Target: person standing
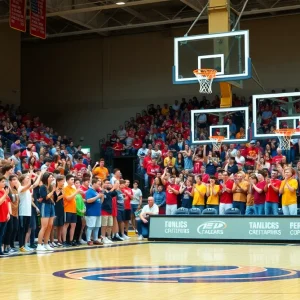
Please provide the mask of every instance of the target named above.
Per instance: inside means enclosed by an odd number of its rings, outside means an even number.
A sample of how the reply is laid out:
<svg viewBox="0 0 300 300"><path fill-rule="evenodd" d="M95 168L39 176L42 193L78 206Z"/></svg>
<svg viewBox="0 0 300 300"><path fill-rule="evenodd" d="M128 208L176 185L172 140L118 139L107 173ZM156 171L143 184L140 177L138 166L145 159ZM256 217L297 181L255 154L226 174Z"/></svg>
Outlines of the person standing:
<svg viewBox="0 0 300 300"><path fill-rule="evenodd" d="M205 197L207 190L206 186L202 181L202 177L203 176L199 175L195 177L196 183L194 186L192 193L193 198L192 207L194 208L198 208L201 210L201 214L205 207Z"/></svg>
<svg viewBox="0 0 300 300"><path fill-rule="evenodd" d="M9 191L8 187L6 187L6 178L2 176L1 178L0 176L0 256L5 256L9 255L5 253L4 252L2 248L2 241L5 231L8 220L9 221L11 213L10 210L10 199L8 195Z"/></svg>
<svg viewBox="0 0 300 300"><path fill-rule="evenodd" d="M86 214L87 234L86 232L87 240L87 244L91 246L92 245L103 245L103 242L98 240L98 236L99 230L101 226L101 206L104 199L104 193L98 192L101 188L101 181L96 178L92 178L92 185L86 193ZM93 231L93 241L91 241L91 234Z"/></svg>
<svg viewBox="0 0 300 300"><path fill-rule="evenodd" d="M135 230L137 230L136 224L136 220L135 213L137 210L141 209L142 201L142 193L140 189L138 187L139 181L135 180L133 183L132 194L133 192L133 197L130 202L131 206L131 219L132 225Z"/></svg>
<svg viewBox="0 0 300 300"><path fill-rule="evenodd" d="M166 189L166 215L174 215L177 209L177 196L179 193L180 187L179 185L175 183L175 176L171 176L169 181L166 180L166 176L167 168L165 168L164 172L161 178L162 180L162 182Z"/></svg>
<svg viewBox="0 0 300 300"><path fill-rule="evenodd" d="M234 179L233 189L232 187L233 199L233 208L238 208L240 211L242 215L244 215L246 211L247 192L248 190L249 184L247 181L243 180L243 176L241 172L240 172L238 173L237 173L235 181Z"/></svg>
<svg viewBox="0 0 300 300"><path fill-rule="evenodd" d="M223 179L223 183L221 184L220 197L220 215L225 215L225 211L233 206L233 196L232 192L233 186L233 181L229 179L229 173L225 171L222 173Z"/></svg>
<svg viewBox="0 0 300 300"><path fill-rule="evenodd" d="M260 171L256 174L258 175L253 174L250 179L252 187L252 191L254 196L254 206L255 214L258 215L264 215L265 213L265 209L264 211L265 205L265 194L264 189L266 184L263 173Z"/></svg>
<svg viewBox="0 0 300 300"><path fill-rule="evenodd" d="M74 235L74 240L76 241L77 245L81 245L82 237L83 232L86 225L85 214L86 211L85 202L84 198L87 191L81 191L83 192L77 194L75 197L76 202L76 206L77 220ZM82 186L79 178L75 178L74 180L75 188L78 189L83 189L83 184ZM82 180L86 181L86 177Z"/></svg>
<svg viewBox="0 0 300 300"><path fill-rule="evenodd" d="M76 201L75 196L80 193L81 193L81 189L76 189L72 186L74 186L74 176L70 174L69 173L66 177L67 186L63 188L63 192L64 210L65 216L63 234L63 246L65 247L70 246L66 241L67 232L69 225L70 227L70 243L72 246L76 246L77 244L73 239L77 220L76 205Z"/></svg>
<svg viewBox="0 0 300 300"><path fill-rule="evenodd" d="M279 194L279 190L281 183L281 181L276 177L278 177L278 173L277 169L273 169L271 172L271 178L267 178L265 188L264 186L264 191L266 195L265 210L265 214L268 215L278 215Z"/></svg>
<svg viewBox="0 0 300 300"><path fill-rule="evenodd" d="M284 179L281 183L279 191L282 196L282 206L283 214L286 215L297 215L297 197L296 192L298 188L298 181L294 178L295 172L291 167L288 167L284 169Z"/></svg>
<svg viewBox="0 0 300 300"><path fill-rule="evenodd" d="M207 200L207 208L212 208L216 209L218 215L219 213L219 199L220 185L215 183L217 181L215 176L211 176L210 179L210 183L205 187L207 188L206 195L208 197Z"/></svg>

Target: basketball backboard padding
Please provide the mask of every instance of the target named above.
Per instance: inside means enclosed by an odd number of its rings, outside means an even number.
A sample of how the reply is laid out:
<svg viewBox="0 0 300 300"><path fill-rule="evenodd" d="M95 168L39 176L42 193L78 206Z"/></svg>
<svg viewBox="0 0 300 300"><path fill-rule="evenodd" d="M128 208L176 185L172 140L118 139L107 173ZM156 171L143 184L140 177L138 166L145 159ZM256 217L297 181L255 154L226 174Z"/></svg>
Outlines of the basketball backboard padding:
<svg viewBox="0 0 300 300"><path fill-rule="evenodd" d="M229 139L224 139L224 143L232 144L239 143L245 143L249 142L249 134L248 130L249 126L249 107L231 107L229 108L206 109L196 110L191 110L191 138L192 144L210 144L213 142L209 140L209 136L205 139L200 139L196 137L198 136L197 131L198 129L197 120L200 114L213 115L218 116L219 120L218 119L219 124L213 124L209 127L214 126L218 128L222 126L229 126L229 124L224 124L222 119L230 115L235 115L236 120L239 118L242 122L242 126L237 126L237 132L239 131L239 127L243 127L245 130L245 134L243 138L233 138L229 137ZM208 135L212 133L210 129L208 131Z"/></svg>
<svg viewBox="0 0 300 300"><path fill-rule="evenodd" d="M259 106L261 102L266 101L277 102L280 104L276 104L282 109L290 110L294 110L295 103L299 102L300 96L300 92L291 92L289 93L278 93L266 94L254 95L252 96L253 118L253 139L276 139L278 135L275 133L264 133L259 131L260 127L258 123ZM300 120L300 116L293 112L287 112L288 116L278 117L276 118L276 122L274 126L279 127L281 121L287 121L288 124L292 124L293 125L287 128L294 129L295 123ZM300 131L298 131L293 134L293 137L300 137ZM282 99L287 99L287 102Z"/></svg>
<svg viewBox="0 0 300 300"><path fill-rule="evenodd" d="M238 87L242 85L241 81L252 77L251 69L252 67L251 60L249 56L249 30L239 31L199 35L174 38L174 55L173 78L173 84L194 84L198 82L195 76L194 78L193 70L196 69L199 61L199 57L206 57L211 59L207 61L208 65L201 64L201 68L216 69L219 71L213 82L230 82ZM223 58L221 62L220 54Z"/></svg>

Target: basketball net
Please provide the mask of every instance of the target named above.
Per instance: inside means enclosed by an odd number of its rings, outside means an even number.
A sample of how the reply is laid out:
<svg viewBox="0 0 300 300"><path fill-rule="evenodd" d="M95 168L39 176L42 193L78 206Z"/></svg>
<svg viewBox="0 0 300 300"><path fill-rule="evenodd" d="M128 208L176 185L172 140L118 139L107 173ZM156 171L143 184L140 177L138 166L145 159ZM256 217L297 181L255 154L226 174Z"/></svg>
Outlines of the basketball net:
<svg viewBox="0 0 300 300"><path fill-rule="evenodd" d="M213 146L213 150L214 152L222 150L221 149L222 143L224 139L224 136L210 136L209 138L211 141Z"/></svg>
<svg viewBox="0 0 300 300"><path fill-rule="evenodd" d="M213 80L216 76L217 70L211 69L197 69L193 71L194 74L197 78L199 82L200 86L199 92L202 93L211 94L212 92L212 84Z"/></svg>
<svg viewBox="0 0 300 300"><path fill-rule="evenodd" d="M290 150L291 144L290 145L292 136L296 131L296 129L276 129L275 132L276 133L279 140L279 148L282 150Z"/></svg>

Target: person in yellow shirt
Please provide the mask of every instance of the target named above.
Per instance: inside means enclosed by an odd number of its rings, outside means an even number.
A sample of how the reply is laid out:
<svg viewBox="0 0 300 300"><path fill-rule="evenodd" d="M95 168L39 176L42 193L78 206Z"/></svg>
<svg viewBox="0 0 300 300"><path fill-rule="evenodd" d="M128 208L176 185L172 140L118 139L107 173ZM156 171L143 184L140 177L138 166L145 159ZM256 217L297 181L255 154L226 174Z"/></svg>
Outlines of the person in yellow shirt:
<svg viewBox="0 0 300 300"><path fill-rule="evenodd" d="M161 110L161 114L164 116L168 115L169 113L169 108L168 104L164 104L164 106Z"/></svg>
<svg viewBox="0 0 300 300"><path fill-rule="evenodd" d="M288 167L284 169L284 179L281 183L280 187L279 192L282 196L282 210L284 215L297 215L297 197L296 192L298 188L298 181L292 177L295 175L295 171L290 167Z"/></svg>
<svg viewBox="0 0 300 300"><path fill-rule="evenodd" d="M193 198L192 207L195 208L199 208L201 211L202 212L205 207L205 202L204 198L206 194L206 186L202 181L202 177L203 176L199 175L195 177L196 181L196 185L195 183L194 186L192 193Z"/></svg>
<svg viewBox="0 0 300 300"><path fill-rule="evenodd" d="M103 158L101 158L98 165L98 162L94 167L92 171L93 175L97 177L102 180L103 183L107 178L109 175L108 169L105 167L104 166L105 162Z"/></svg>
<svg viewBox="0 0 300 300"><path fill-rule="evenodd" d="M168 151L168 155L164 160L164 167L174 168L173 167L175 166L176 160L173 156L173 155L172 151Z"/></svg>
<svg viewBox="0 0 300 300"><path fill-rule="evenodd" d="M240 172L236 174L236 178L235 178L233 187L232 191L233 195L233 208L238 208L241 212L242 215L244 215L246 211L247 193L249 185L249 183L245 180L243 180L244 174L241 172Z"/></svg>
<svg viewBox="0 0 300 300"><path fill-rule="evenodd" d="M217 183L216 185L216 178L215 176L211 176L210 178L210 182L207 186L206 196L208 197L207 202L207 208L212 208L216 209L216 210L219 215L219 197L220 187Z"/></svg>

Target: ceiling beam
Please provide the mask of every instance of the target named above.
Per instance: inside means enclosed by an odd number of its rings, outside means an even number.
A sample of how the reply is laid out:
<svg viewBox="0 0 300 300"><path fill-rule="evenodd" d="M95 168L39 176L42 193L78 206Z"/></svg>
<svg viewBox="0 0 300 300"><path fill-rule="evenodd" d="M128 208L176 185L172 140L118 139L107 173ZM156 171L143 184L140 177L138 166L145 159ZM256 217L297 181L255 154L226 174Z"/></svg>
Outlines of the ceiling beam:
<svg viewBox="0 0 300 300"><path fill-rule="evenodd" d="M147 17L133 9L129 7L125 7L123 8L122 6L122 10L123 10L127 12L135 17L140 20L145 21L143 22L147 22L149 21Z"/></svg>
<svg viewBox="0 0 300 300"><path fill-rule="evenodd" d="M201 5L198 0L180 0L180 1L194 10L200 13L201 13L202 10L204 6Z"/></svg>

